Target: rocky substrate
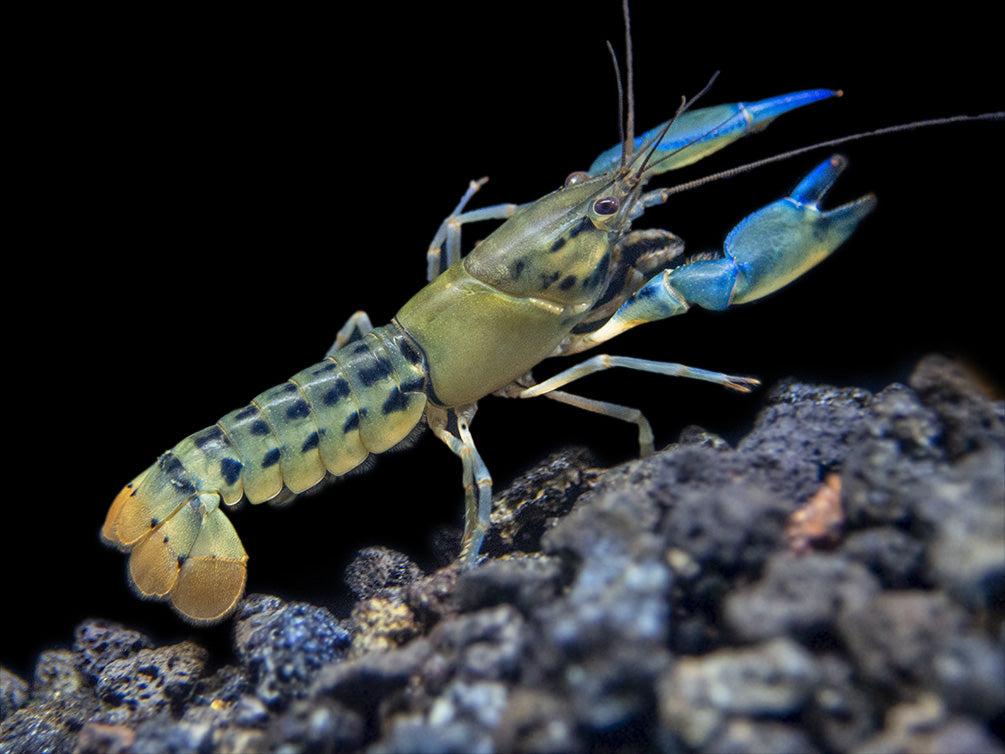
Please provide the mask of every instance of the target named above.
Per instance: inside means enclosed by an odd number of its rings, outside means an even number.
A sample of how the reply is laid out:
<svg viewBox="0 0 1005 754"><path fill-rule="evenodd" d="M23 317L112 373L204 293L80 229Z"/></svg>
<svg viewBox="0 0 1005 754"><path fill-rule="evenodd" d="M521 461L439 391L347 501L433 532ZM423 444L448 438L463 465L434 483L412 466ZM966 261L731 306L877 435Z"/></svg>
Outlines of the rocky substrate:
<svg viewBox="0 0 1005 754"><path fill-rule="evenodd" d="M921 362L906 385L894 384L879 392L786 382L772 388L754 429L734 447L699 429L685 431L679 442L654 456L606 471L594 469L585 450L557 453L498 498L484 562L466 573L451 567L427 574L402 554L378 548L361 551L345 577L358 598L349 616L338 618L323 608L258 594L248 595L233 619L232 656L216 657L194 640L162 647L148 635L98 619L79 625L71 648L43 652L29 683L0 669L0 751L7 752L481 752L661 751L666 752L1004 752L1005 721L1005 407L988 399L959 366L939 356Z"/></svg>

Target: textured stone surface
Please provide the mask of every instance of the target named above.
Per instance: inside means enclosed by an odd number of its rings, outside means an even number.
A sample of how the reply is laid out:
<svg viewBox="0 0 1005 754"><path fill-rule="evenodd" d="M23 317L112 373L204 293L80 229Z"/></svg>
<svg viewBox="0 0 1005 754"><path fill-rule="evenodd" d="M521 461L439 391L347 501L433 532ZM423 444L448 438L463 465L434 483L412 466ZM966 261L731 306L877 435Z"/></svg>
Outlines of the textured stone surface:
<svg viewBox="0 0 1005 754"><path fill-rule="evenodd" d="M937 356L923 361L908 382L876 392L787 381L771 388L753 430L734 447L696 427L662 453L606 471L590 467L589 455L576 450L552 456L500 495L483 562L468 572L451 565L425 574L408 556L381 547L362 550L345 572L357 600L339 613L266 595L248 595L234 619L230 654L204 648L198 640L166 642L98 619L80 624L70 649L48 650L39 657L30 685L0 670L0 750L14 752L342 752L662 751L673 752L1002 752L1005 748L1005 436L1002 404L989 401L956 364ZM839 475L834 535L793 546L785 534L793 515L817 494L827 474Z"/></svg>

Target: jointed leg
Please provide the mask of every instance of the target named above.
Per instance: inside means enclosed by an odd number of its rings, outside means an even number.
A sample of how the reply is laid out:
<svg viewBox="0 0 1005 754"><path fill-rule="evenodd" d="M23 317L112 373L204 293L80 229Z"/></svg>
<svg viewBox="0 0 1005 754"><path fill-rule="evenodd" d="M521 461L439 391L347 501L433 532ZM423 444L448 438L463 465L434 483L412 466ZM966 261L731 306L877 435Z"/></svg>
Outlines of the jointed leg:
<svg viewBox="0 0 1005 754"><path fill-rule="evenodd" d="M638 438L641 457L651 456L654 451L654 437L650 424L640 410L612 403L577 396L563 391L554 390L543 395L548 398L595 413L636 424L638 428Z"/></svg>
<svg viewBox="0 0 1005 754"><path fill-rule="evenodd" d="M428 406L426 416L430 428L462 461L462 479L466 498L465 525L460 556L460 560L466 565L473 565L489 527L492 502L492 480L487 468L475 447L468 427L477 407L473 404L455 409L445 409ZM452 433L449 428L452 421L456 427L456 434Z"/></svg>
<svg viewBox="0 0 1005 754"><path fill-rule="evenodd" d="M352 315L338 332L334 343L325 354L326 358L345 345L361 338L368 334L373 328L371 321L365 311L359 310Z"/></svg>
<svg viewBox="0 0 1005 754"><path fill-rule="evenodd" d="M655 361L635 358L600 354L566 370L553 377L520 392L517 397L526 398L544 395L573 381L593 373L615 367L621 367L670 376L683 377L707 381L742 392L748 392L760 383L754 378L736 376L690 367L680 364Z"/></svg>
<svg viewBox="0 0 1005 754"><path fill-rule="evenodd" d="M463 210L467 203L488 179L484 178L469 183L469 188L451 214L442 222L427 250L427 280L431 281L457 261L460 257L460 249L461 225L488 219L505 219L511 216L518 205L513 204L500 204L465 212ZM446 247L446 259L444 264L441 256L444 243Z"/></svg>

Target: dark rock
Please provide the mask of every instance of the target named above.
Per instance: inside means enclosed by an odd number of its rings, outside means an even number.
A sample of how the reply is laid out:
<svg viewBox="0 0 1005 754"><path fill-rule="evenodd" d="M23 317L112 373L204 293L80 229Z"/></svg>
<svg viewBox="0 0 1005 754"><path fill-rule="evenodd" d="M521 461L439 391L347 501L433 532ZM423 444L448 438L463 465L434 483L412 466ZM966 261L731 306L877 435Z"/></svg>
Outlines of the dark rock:
<svg viewBox="0 0 1005 754"><path fill-rule="evenodd" d="M786 638L742 649L724 649L699 657L679 659L658 683L660 718L663 726L678 737L688 746L700 749L725 733L730 720L752 717L787 718L800 712L811 698L819 677L818 666L809 652Z"/></svg>
<svg viewBox="0 0 1005 754"><path fill-rule="evenodd" d="M269 707L281 707L292 699L305 695L322 667L345 656L350 647L350 634L326 609L301 603L286 603L274 597L261 595L252 595L244 600L237 615L234 631L235 650L241 661L249 670L257 694Z"/></svg>
<svg viewBox="0 0 1005 754"><path fill-rule="evenodd" d="M961 635L953 635L941 644L931 662L935 686L947 707L962 714L972 714L985 719L991 720L1005 716L1005 653L1001 644L996 645L986 637L976 633L969 633Z"/></svg>
<svg viewBox="0 0 1005 754"><path fill-rule="evenodd" d="M427 576L418 579L403 590L403 599L414 615L416 623L427 628L434 625L445 616L456 611L453 596L454 588L458 578L464 570L457 561L455 561Z"/></svg>
<svg viewBox="0 0 1005 754"><path fill-rule="evenodd" d="M650 461L651 477L641 488L667 509L658 528L668 548L686 553L702 574L757 574L770 554L784 545L785 520L798 503L800 494L811 495L819 485L818 470L807 464L786 465L784 459L769 459L737 452L685 447L675 453L655 457Z"/></svg>
<svg viewBox="0 0 1005 754"><path fill-rule="evenodd" d="M755 641L786 636L794 637L812 647L826 640L839 612L844 609L856 609L868 603L880 590L880 585L866 569L839 554L797 556L790 553L781 553L772 557L762 579L751 586L729 595L724 602L724 617L732 633L743 641Z"/></svg>
<svg viewBox="0 0 1005 754"><path fill-rule="evenodd" d="M844 606L837 617L837 626L859 672L870 681L907 692L920 686L931 688L934 684L933 660L952 638L965 631L969 622L964 611L941 594L918 591L892 591L879 594L862 604Z"/></svg>
<svg viewBox="0 0 1005 754"><path fill-rule="evenodd" d="M720 450L730 449L730 445L724 438L697 425L689 425L680 431L677 442L672 444L663 450L675 450L683 446L688 446L703 447Z"/></svg>
<svg viewBox="0 0 1005 754"><path fill-rule="evenodd" d="M917 481L909 490L917 501L916 508L919 520L931 533L931 543L928 552L928 577L962 603L975 609L997 610L1000 614L1005 603L1005 467L1005 448L985 448L966 457L944 475Z"/></svg>
<svg viewBox="0 0 1005 754"><path fill-rule="evenodd" d="M395 717L386 736L369 751L374 752L396 752L409 751L463 754L483 752L490 754L496 750L492 742L492 731L499 726L507 700L507 687L502 683L481 681L469 682L456 680L443 690L433 702L427 715L406 714Z"/></svg>
<svg viewBox="0 0 1005 754"><path fill-rule="evenodd" d="M217 669L211 676L202 678L196 685L196 693L193 699L193 704L200 705L231 705L239 702L254 691L253 687L248 677L248 672L246 668L233 665L226 665Z"/></svg>
<svg viewBox="0 0 1005 754"><path fill-rule="evenodd" d="M384 590L409 585L422 575L422 571L413 561L403 554L384 547L371 547L361 550L347 568L345 579L346 583L361 600L376 596Z"/></svg>
<svg viewBox="0 0 1005 754"><path fill-rule="evenodd" d="M513 751L820 752L1001 751L1005 727L1005 608L1005 409L991 402L953 365L930 359L919 366L908 387L897 383L877 392L787 382L773 389L753 431L734 447L694 427L665 452L602 473L580 452L554 454L500 496L482 562L468 571L453 564L424 575L407 556L380 547L363 550L345 576L358 599L340 620L320 608L252 594L234 617L234 658L212 656L191 641L167 646L118 625L91 620L78 627L73 648L42 653L30 689L0 673L0 751L162 752ZM793 512L808 510L825 478L832 479L833 537L804 539L797 554L785 536Z"/></svg>
<svg viewBox="0 0 1005 754"><path fill-rule="evenodd" d="M1002 413L1000 403L996 406L967 371L959 364L941 355L930 355L921 360L908 380L910 386L937 415L943 428L942 440L949 458L957 459L971 452L988 447L1001 447L1005 436L1005 418Z"/></svg>
<svg viewBox="0 0 1005 754"><path fill-rule="evenodd" d="M596 737L606 732L633 731L628 737L642 741L654 733L649 728L657 707L656 683L672 662L669 652L651 647L644 643L624 642L611 636L614 645L607 653L595 652L577 662L569 658L562 681L579 727Z"/></svg>
<svg viewBox="0 0 1005 754"><path fill-rule="evenodd" d="M985 727L970 719L948 715L937 697L925 694L916 700L895 705L888 711L882 732L864 742L854 750L858 754L899 754L903 752L937 752L941 754L1003 754L1005 747L989 733Z"/></svg>
<svg viewBox="0 0 1005 754"><path fill-rule="evenodd" d="M899 383L893 383L875 395L869 406L869 411L865 416L865 432L871 436L887 438L896 441L900 453L916 460L942 461L946 458L946 451L939 443L942 432L942 426L937 413L926 405L913 390Z"/></svg>
<svg viewBox="0 0 1005 754"><path fill-rule="evenodd" d="M945 467L945 450L936 443L941 430L936 417L909 388L894 384L877 394L857 434L852 437L842 473L842 495L847 520L853 525L888 524L906 526L913 521L915 500L908 490L913 483L938 475Z"/></svg>
<svg viewBox="0 0 1005 754"><path fill-rule="evenodd" d="M486 561L480 567L460 574L453 594L458 607L463 612L469 612L501 604L513 604L525 614L529 614L558 595L567 579L563 563L557 558L540 555L514 555Z"/></svg>
<svg viewBox="0 0 1005 754"><path fill-rule="evenodd" d="M68 716L58 703L49 701L16 711L0 725L0 750L6 754L36 754L40 752L50 752L54 754L71 754L75 749L79 732L89 717L97 712L97 706L89 710L87 716L81 718L75 715Z"/></svg>
<svg viewBox="0 0 1005 754"><path fill-rule="evenodd" d="M568 513L579 496L593 484L598 474L595 457L588 449L580 447L568 447L550 455L541 463L528 470L509 487L495 498L491 518L492 526L483 547L483 552L498 556L509 552L535 552L541 549L541 538L556 522L558 518Z"/></svg>
<svg viewBox="0 0 1005 754"><path fill-rule="evenodd" d="M15 674L0 666L0 722L28 703L29 696L28 691L28 684Z"/></svg>
<svg viewBox="0 0 1005 754"><path fill-rule="evenodd" d="M15 711L0 723L0 751L15 754L33 754L40 751L69 754L74 748L78 734L85 724L99 713L100 705L84 675L77 668L77 656L68 650L47 650L41 653L34 672L30 704Z"/></svg>
<svg viewBox="0 0 1005 754"><path fill-rule="evenodd" d="M384 698L406 686L412 677L420 674L424 665L432 653L428 639L420 638L410 642L402 648L384 652L371 653L358 658L325 665L317 675L311 689L311 696L327 696L351 708L369 712Z"/></svg>
<svg viewBox="0 0 1005 754"><path fill-rule="evenodd" d="M359 713L329 699L302 699L292 703L289 709L273 722L263 739L260 751L281 751L287 754L322 752L332 754L357 750L364 741L364 721Z"/></svg>
<svg viewBox="0 0 1005 754"><path fill-rule="evenodd" d="M804 733L784 723L758 721L741 718L728 721L721 732L704 747L701 751L718 754L763 754L767 752L774 754L816 754L819 750Z"/></svg>
<svg viewBox="0 0 1005 754"><path fill-rule="evenodd" d="M828 751L841 752L850 751L874 731L878 713L878 701L867 689L863 689L852 665L836 653L828 653L816 656L819 675L810 701L804 714L805 728L815 733L815 737Z"/></svg>
<svg viewBox="0 0 1005 754"><path fill-rule="evenodd" d="M350 621L353 635L352 656L357 656L374 651L382 651L399 646L418 635L421 627L413 610L405 603L402 594L395 592L381 597L372 597L358 602L353 606Z"/></svg>
<svg viewBox="0 0 1005 754"><path fill-rule="evenodd" d="M839 465L847 455L849 438L858 432L871 397L868 391L857 388L839 388L826 385L814 385L802 383L790 378L771 388L766 397L766 405L759 414L753 430L739 443L739 451L775 458L793 459L789 463L803 464L807 463L829 469Z"/></svg>
<svg viewBox="0 0 1005 754"><path fill-rule="evenodd" d="M541 754L572 754L586 749L583 739L579 733L568 696L559 696L539 689L517 688L511 695L498 727L494 732L493 737L498 750L537 752Z"/></svg>
<svg viewBox="0 0 1005 754"><path fill-rule="evenodd" d="M658 522L654 511L646 511L644 503L616 489L600 490L549 533L545 545L552 551L574 553L580 567L566 594L541 608L550 639L570 651L583 652L594 646L608 646L612 635L630 642L640 640L657 646L666 641L669 631L669 595L671 583L670 571L663 557L659 538L650 532Z"/></svg>
<svg viewBox="0 0 1005 754"><path fill-rule="evenodd" d="M207 651L198 645L187 641L175 645L150 649L143 649L128 657L108 662L97 677L95 693L107 706L121 708L119 717L125 715L134 720L142 720L163 712L178 711L192 695L198 681L203 675L207 661Z"/></svg>
<svg viewBox="0 0 1005 754"><path fill-rule="evenodd" d="M466 681L513 679L519 675L524 648L529 639L524 620L519 612L508 605L504 605L458 616L452 620L442 622L430 634L430 642L435 651L448 660L448 664L460 678Z"/></svg>
<svg viewBox="0 0 1005 754"><path fill-rule="evenodd" d="M890 526L885 526L866 529L849 534L844 543L843 551L854 561L866 567L880 582L885 589L901 589L924 586L922 577L925 565L925 546L923 540Z"/></svg>
<svg viewBox="0 0 1005 754"><path fill-rule="evenodd" d="M86 686L86 680L79 670L76 654L68 650L43 650L35 667L32 686L32 699L40 701L59 700L65 698L71 699L77 697Z"/></svg>
<svg viewBox="0 0 1005 754"><path fill-rule="evenodd" d="M77 627L74 638L74 650L80 653L81 661L79 666L81 671L94 678L100 676L109 662L128 658L143 649L151 649L154 645L148 637L137 631L128 629L116 623L96 620L86 620Z"/></svg>
<svg viewBox="0 0 1005 754"><path fill-rule="evenodd" d="M74 754L131 754L133 745L135 741L135 732L130 728L120 725L108 725L92 722L84 726L81 730L76 743Z"/></svg>

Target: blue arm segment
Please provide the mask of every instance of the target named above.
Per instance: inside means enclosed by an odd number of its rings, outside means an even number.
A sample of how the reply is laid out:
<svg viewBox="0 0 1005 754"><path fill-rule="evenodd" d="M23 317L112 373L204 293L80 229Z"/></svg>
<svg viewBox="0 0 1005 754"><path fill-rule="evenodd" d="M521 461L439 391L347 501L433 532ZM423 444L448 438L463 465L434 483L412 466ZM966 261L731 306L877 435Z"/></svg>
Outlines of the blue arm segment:
<svg viewBox="0 0 1005 754"><path fill-rule="evenodd" d="M763 129L781 114L830 97L841 96L839 91L816 89L792 93L751 103L728 104L686 111L675 121L661 141L650 163L661 161L646 170L650 174L658 174L691 164L746 135ZM599 155L588 171L589 176L596 176L615 168L620 164L622 145L617 145ZM657 137L666 124L665 122L635 138L633 149L637 152Z"/></svg>

